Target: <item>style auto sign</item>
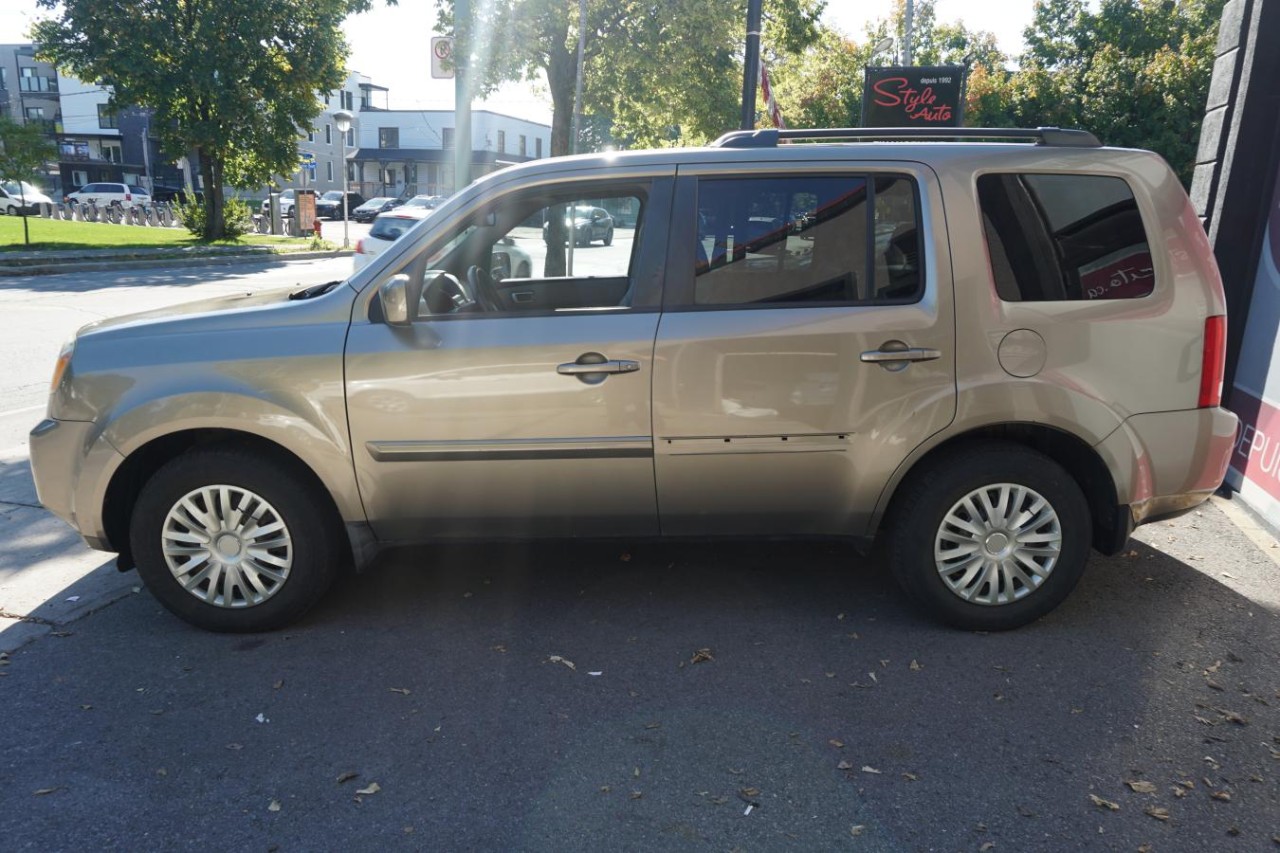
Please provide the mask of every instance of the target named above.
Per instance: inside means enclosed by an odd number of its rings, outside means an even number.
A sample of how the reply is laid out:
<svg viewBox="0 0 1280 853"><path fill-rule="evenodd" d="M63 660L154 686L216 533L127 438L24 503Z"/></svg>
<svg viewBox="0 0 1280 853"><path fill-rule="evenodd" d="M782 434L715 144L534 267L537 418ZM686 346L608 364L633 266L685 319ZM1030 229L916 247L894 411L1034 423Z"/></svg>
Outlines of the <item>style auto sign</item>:
<svg viewBox="0 0 1280 853"><path fill-rule="evenodd" d="M963 112L962 95L964 66L935 66L905 67L867 67L863 99L863 125L869 127L960 127Z"/></svg>

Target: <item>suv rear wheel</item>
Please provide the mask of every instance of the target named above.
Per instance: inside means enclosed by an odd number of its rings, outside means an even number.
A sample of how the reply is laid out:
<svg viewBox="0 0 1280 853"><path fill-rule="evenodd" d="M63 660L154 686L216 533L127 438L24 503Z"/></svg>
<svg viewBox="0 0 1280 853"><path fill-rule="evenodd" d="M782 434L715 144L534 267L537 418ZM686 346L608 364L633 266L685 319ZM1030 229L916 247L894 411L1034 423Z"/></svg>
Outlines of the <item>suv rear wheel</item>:
<svg viewBox="0 0 1280 853"><path fill-rule="evenodd" d="M131 519L130 537L138 571L150 591L166 608L192 624L215 632L245 632L273 630L296 620L321 598L332 582L345 547L331 509L314 493L314 487L290 467L262 454L231 447L192 450L161 467L144 486Z"/></svg>
<svg viewBox="0 0 1280 853"><path fill-rule="evenodd" d="M909 596L937 618L954 626L972 630L1007 630L1027 624L1050 612L1070 593L1082 575L1091 542L1091 521L1088 505L1077 483L1061 466L1041 453L1016 445L985 445L914 475L900 497L890 543L891 565L896 579Z"/></svg>

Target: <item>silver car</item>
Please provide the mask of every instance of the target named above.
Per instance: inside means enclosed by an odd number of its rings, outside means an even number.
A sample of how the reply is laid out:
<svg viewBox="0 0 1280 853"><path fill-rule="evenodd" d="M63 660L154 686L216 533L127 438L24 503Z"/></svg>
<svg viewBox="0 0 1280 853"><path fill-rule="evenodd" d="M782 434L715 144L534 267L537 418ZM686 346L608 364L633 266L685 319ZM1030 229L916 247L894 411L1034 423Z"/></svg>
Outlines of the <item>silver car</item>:
<svg viewBox="0 0 1280 853"><path fill-rule="evenodd" d="M458 193L346 281L301 290L225 298L100 322L83 328L57 361L47 418L30 435L31 454L40 500L126 568L135 566L152 593L177 615L213 631L257 631L288 624L317 602L343 564L365 565L386 544L477 538L839 536L863 543L883 537L899 584L935 618L968 629L1016 628L1052 610L1076 585L1091 548L1116 554L1136 525L1197 506L1222 482L1238 421L1220 406L1226 302L1210 247L1175 176L1156 154L1102 147L1087 132L980 130L987 142L942 141L927 131L895 131L889 144L865 130L730 134L713 147L540 160L493 173ZM582 251L541 227L580 205L608 210L617 224L609 246ZM505 244L530 257L530 277L494 278L491 258ZM778 145L801 136L827 137L812 145Z"/></svg>

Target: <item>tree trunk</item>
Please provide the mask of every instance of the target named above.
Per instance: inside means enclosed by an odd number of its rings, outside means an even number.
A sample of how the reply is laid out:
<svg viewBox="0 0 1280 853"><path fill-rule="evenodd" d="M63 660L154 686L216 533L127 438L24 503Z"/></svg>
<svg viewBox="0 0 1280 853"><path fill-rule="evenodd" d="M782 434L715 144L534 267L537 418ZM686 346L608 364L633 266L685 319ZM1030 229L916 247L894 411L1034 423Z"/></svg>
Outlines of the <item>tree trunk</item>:
<svg viewBox="0 0 1280 853"><path fill-rule="evenodd" d="M211 241L222 239L225 234L222 186L222 174L221 163L217 161L203 149L197 149L200 162L200 170L203 181L205 222L202 240Z"/></svg>
<svg viewBox="0 0 1280 853"><path fill-rule="evenodd" d="M553 111L550 147L550 157L565 156L570 153L572 117L576 79L576 56L566 48L567 33L562 33L559 37L550 39L550 59L547 70L549 87L553 103ZM570 213L568 207L559 205L548 209L547 250L544 267L544 275L548 277L562 276L567 273L566 246L570 231L565 225L565 217Z"/></svg>

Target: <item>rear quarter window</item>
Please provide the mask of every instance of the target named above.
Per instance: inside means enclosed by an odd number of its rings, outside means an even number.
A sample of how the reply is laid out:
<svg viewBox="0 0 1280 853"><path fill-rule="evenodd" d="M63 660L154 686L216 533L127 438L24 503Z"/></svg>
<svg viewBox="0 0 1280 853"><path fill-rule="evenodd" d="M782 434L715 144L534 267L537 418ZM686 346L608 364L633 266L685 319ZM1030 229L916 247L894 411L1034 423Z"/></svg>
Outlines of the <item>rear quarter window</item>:
<svg viewBox="0 0 1280 853"><path fill-rule="evenodd" d="M1151 254L1142 217L1129 185L1118 177L1072 174L1003 173L981 175L976 184L995 288L1002 301L1067 301L1142 298L1154 292L1155 278Z"/></svg>

